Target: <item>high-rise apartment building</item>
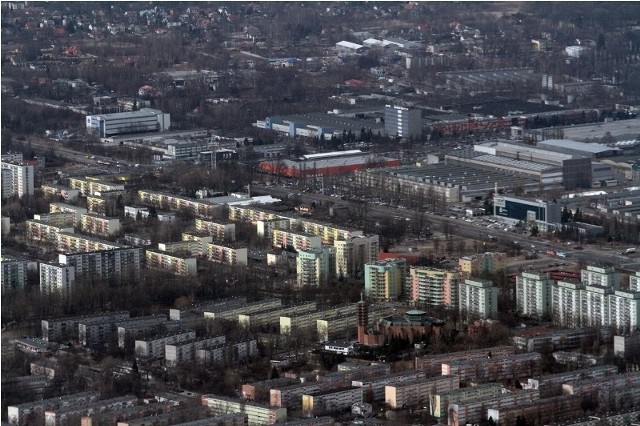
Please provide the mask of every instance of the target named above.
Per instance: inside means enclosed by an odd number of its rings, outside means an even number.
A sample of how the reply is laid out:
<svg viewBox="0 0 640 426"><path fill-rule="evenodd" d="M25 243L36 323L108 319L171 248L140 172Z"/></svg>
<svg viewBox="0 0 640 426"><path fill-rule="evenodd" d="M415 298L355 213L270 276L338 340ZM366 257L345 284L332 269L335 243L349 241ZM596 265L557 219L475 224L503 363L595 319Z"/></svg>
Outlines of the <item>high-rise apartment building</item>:
<svg viewBox="0 0 640 426"><path fill-rule="evenodd" d="M608 296L609 323L620 333L627 333L636 331L640 325L640 292L634 291L617 290Z"/></svg>
<svg viewBox="0 0 640 426"><path fill-rule="evenodd" d="M330 278L334 275L335 259L335 248L330 246L324 246L317 248L311 248L304 250L300 250L297 254L296 262L297 272L297 282L298 286L313 286L315 287L327 284Z"/></svg>
<svg viewBox="0 0 640 426"><path fill-rule="evenodd" d="M589 265L585 269L581 270L581 282L586 285L595 285L617 289L619 288L620 282L620 278L614 267L601 267Z"/></svg>
<svg viewBox="0 0 640 426"><path fill-rule="evenodd" d="M40 263L39 273L40 275L40 291L43 293L49 293L60 292L64 295L68 295L71 291L75 280L75 267L67 265L62 265L54 263Z"/></svg>
<svg viewBox="0 0 640 426"><path fill-rule="evenodd" d="M579 327L581 322L581 293L585 288L584 284L578 282L560 281L552 286L551 297L551 307L552 319L556 324L567 327Z"/></svg>
<svg viewBox="0 0 640 426"><path fill-rule="evenodd" d="M407 264L405 259L387 259L365 264L365 292L367 297L376 300L397 300L402 293L407 271Z"/></svg>
<svg viewBox="0 0 640 426"><path fill-rule="evenodd" d="M539 319L544 317L550 313L550 307L549 305L551 288L553 281L548 274L532 272L524 272L516 277L516 297L517 311L522 315L534 317Z"/></svg>
<svg viewBox="0 0 640 426"><path fill-rule="evenodd" d="M409 268L409 275L406 284L406 291L405 297L409 300L432 306L438 306L443 305L457 307L459 290L458 287L461 280L460 273L446 270L427 267L422 267L418 266Z"/></svg>
<svg viewBox="0 0 640 426"><path fill-rule="evenodd" d="M26 195L33 195L35 187L34 186L35 161L1 161L2 177L2 198L6 198L15 195L19 197Z"/></svg>
<svg viewBox="0 0 640 426"><path fill-rule="evenodd" d="M459 310L468 317L475 316L485 319L489 318L493 319L497 317L497 301L498 289L491 281L478 279L467 279L459 285Z"/></svg>
<svg viewBox="0 0 640 426"><path fill-rule="evenodd" d="M354 278L361 277L364 272L364 265L378 260L379 248L379 239L378 235L371 235L369 236L355 236L347 239L334 241L334 246L336 249L336 272L337 276L350 277Z"/></svg>

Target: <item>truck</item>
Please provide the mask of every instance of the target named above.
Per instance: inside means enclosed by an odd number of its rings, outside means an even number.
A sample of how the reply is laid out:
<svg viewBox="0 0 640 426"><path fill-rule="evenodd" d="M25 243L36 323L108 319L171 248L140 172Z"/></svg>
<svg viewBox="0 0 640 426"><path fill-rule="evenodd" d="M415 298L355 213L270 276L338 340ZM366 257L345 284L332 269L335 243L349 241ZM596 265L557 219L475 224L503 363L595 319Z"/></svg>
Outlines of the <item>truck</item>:
<svg viewBox="0 0 640 426"><path fill-rule="evenodd" d="M627 248L624 252L624 254L629 254L636 253L636 248L634 247L630 248Z"/></svg>

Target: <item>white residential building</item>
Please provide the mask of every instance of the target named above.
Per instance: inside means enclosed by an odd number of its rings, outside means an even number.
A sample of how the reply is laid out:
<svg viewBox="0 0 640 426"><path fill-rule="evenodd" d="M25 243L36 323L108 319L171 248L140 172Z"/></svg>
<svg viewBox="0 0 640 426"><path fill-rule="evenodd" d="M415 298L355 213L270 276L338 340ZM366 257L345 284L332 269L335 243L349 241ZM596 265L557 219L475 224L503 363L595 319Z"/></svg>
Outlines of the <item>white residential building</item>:
<svg viewBox="0 0 640 426"><path fill-rule="evenodd" d="M201 338L180 342L169 343L165 345L165 365L168 367L175 367L180 362L196 360L196 354L198 350L205 349L212 346L222 345L226 343L226 339L223 335L210 338Z"/></svg>
<svg viewBox="0 0 640 426"><path fill-rule="evenodd" d="M125 247L99 251L59 254L58 259L60 264L64 265L75 266L75 276L97 277L103 280L136 280L140 278L142 261L142 248Z"/></svg>
<svg viewBox="0 0 640 426"><path fill-rule="evenodd" d="M335 264L335 248L324 246L319 248L311 248L304 250L300 250L297 254L296 262L297 270L297 282L298 286L312 286L316 287L327 284L329 280L333 275L333 268Z"/></svg>
<svg viewBox="0 0 640 426"><path fill-rule="evenodd" d="M616 290L613 294L609 295L609 302L608 304L610 325L614 327L621 333L627 333L636 331L640 325L640 292L634 291Z"/></svg>
<svg viewBox="0 0 640 426"><path fill-rule="evenodd" d="M52 263L40 263L39 267L40 281L40 292L45 293L62 292L63 295L68 295L72 289L75 278L75 267L71 266Z"/></svg>
<svg viewBox="0 0 640 426"><path fill-rule="evenodd" d="M152 359L164 358L166 345L175 343L184 342L195 339L197 334L192 330L184 330L179 332L173 332L165 334L137 340L135 342L135 350L136 356Z"/></svg>
<svg viewBox="0 0 640 426"><path fill-rule="evenodd" d="M586 269L581 270L581 282L586 285L595 285L617 289L619 288L620 282L620 278L614 267L606 267L590 266L592 265L586 267Z"/></svg>
<svg viewBox="0 0 640 426"><path fill-rule="evenodd" d="M585 289L581 291L581 307L580 311L581 320L580 325L584 327L601 327L609 325L609 296L613 291L610 287L606 287L597 285L586 285Z"/></svg>
<svg viewBox="0 0 640 426"><path fill-rule="evenodd" d="M566 281L560 281L552 286L551 297L551 310L553 322L562 326L575 328L580 326L581 322L581 293L585 288L584 284Z"/></svg>
<svg viewBox="0 0 640 426"><path fill-rule="evenodd" d="M2 177L2 198L6 198L15 195L19 197L26 195L33 195L35 189L34 185L35 161L22 161L18 162L12 161L1 161Z"/></svg>
<svg viewBox="0 0 640 426"><path fill-rule="evenodd" d="M336 275L339 276L356 278L362 276L364 272L364 264L378 261L379 251L379 239L378 235L371 235L369 236L356 236L343 240L339 239L334 241L334 246L336 249Z"/></svg>
<svg viewBox="0 0 640 426"><path fill-rule="evenodd" d="M8 294L23 290L26 286L28 269L31 262L14 258L9 256L2 256L0 263L2 268L0 285L2 295Z"/></svg>
<svg viewBox="0 0 640 426"><path fill-rule="evenodd" d="M523 315L534 317L540 319L544 317L550 313L550 299L551 287L553 281L548 274L532 272L524 272L516 277L516 296L517 312Z"/></svg>
<svg viewBox="0 0 640 426"><path fill-rule="evenodd" d="M459 307L460 311L468 316L478 316L484 319L493 319L497 318L497 303L498 289L491 281L476 279L467 279L459 285Z"/></svg>
<svg viewBox="0 0 640 426"><path fill-rule="evenodd" d="M636 291L636 292L640 291L640 271L636 271L634 275L630 275L629 280L629 290L632 291Z"/></svg>

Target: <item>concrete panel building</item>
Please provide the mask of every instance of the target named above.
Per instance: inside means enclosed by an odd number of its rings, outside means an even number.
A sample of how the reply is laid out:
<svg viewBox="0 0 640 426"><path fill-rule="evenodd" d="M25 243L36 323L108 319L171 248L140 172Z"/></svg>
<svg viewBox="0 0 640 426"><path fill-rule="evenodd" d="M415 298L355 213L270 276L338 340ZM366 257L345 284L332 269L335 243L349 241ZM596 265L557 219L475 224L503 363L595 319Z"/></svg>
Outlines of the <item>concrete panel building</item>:
<svg viewBox="0 0 640 426"><path fill-rule="evenodd" d="M310 382L308 383L298 383L286 386L275 386L270 389L270 405L277 407L286 407L289 409L298 409L302 407L302 396L306 394L312 394L319 391L323 388L319 382Z"/></svg>
<svg viewBox="0 0 640 426"><path fill-rule="evenodd" d="M241 412L247 415L248 426L257 426L270 425L284 422L287 417L287 409L283 407L272 407L248 401L244 401L215 395L204 395L202 398L202 404L210 409L216 415Z"/></svg>
<svg viewBox="0 0 640 426"><path fill-rule="evenodd" d="M82 316L66 317L41 320L42 338L48 342L58 342L64 340L77 338L79 331L78 325L81 321L85 321L95 319L99 319L103 321L117 320L118 321L129 319L130 315L128 311L120 311L118 312L109 312L86 316Z"/></svg>
<svg viewBox="0 0 640 426"><path fill-rule="evenodd" d="M207 347L225 344L226 340L225 336L215 336L217 337L201 338L180 342L167 343L165 346L165 363L166 367L175 367L179 362L192 361L196 359L196 351L207 348Z"/></svg>
<svg viewBox="0 0 640 426"><path fill-rule="evenodd" d="M497 302L498 288L490 281L478 279L467 279L459 285L459 309L467 318L475 316L484 319L493 319L497 318L498 310Z"/></svg>
<svg viewBox="0 0 640 426"><path fill-rule="evenodd" d="M201 217L210 218L214 216L216 212L220 210L222 206L209 203L205 200L201 200L178 196L172 194L148 190L139 190L138 195L140 203L150 205L162 210L166 210L176 212L186 209L190 211L195 215Z"/></svg>
<svg viewBox="0 0 640 426"><path fill-rule="evenodd" d="M104 178L97 176L91 176L86 178L76 177L69 177L69 186L73 189L79 190L82 196L95 196L104 193L109 193L114 194L123 193L125 186L118 181L103 180Z"/></svg>
<svg viewBox="0 0 640 426"><path fill-rule="evenodd" d="M548 274L533 272L524 272L516 277L516 299L517 311L522 315L541 319L550 314L550 294L553 281Z"/></svg>
<svg viewBox="0 0 640 426"><path fill-rule="evenodd" d="M195 220L195 225L196 231L205 233L210 236L216 241L236 241L236 232L235 223L221 223L197 218Z"/></svg>
<svg viewBox="0 0 640 426"><path fill-rule="evenodd" d="M230 301L220 305L216 305L206 308L203 312L204 318L212 320L215 319L234 320L238 320L238 315L242 314L246 315L281 307L282 303L280 299L274 298L270 298L262 300L248 303L241 299Z"/></svg>
<svg viewBox="0 0 640 426"><path fill-rule="evenodd" d="M303 250L299 250L297 254L296 261L297 283L299 287L308 286L319 287L327 284L332 277L335 276L335 247L327 246L311 248Z"/></svg>
<svg viewBox="0 0 640 426"><path fill-rule="evenodd" d="M88 236L73 233L67 231L63 231L58 234L56 249L60 252L67 253L88 252L108 250L124 248L129 247L124 245Z"/></svg>
<svg viewBox="0 0 640 426"><path fill-rule="evenodd" d="M158 251L160 250L146 250L145 255L147 268L152 269L159 269L168 271L178 275L197 275L197 261L195 257L187 256L182 256L178 254L174 254Z"/></svg>
<svg viewBox="0 0 640 426"><path fill-rule="evenodd" d="M35 190L34 183L35 167L36 161L3 161L1 162L2 178L2 198L7 198L15 195L20 198L26 195L33 195Z"/></svg>
<svg viewBox="0 0 640 426"><path fill-rule="evenodd" d="M123 247L124 248L76 253L58 254L58 262L63 265L74 266L76 277L94 277L101 280L122 282L127 280L134 281L139 279L141 275L142 255L142 248Z"/></svg>
<svg viewBox="0 0 640 426"><path fill-rule="evenodd" d="M176 321L168 320L166 315L152 315L148 316L136 317L115 323L118 337L118 346L121 348L125 348L129 342L133 345L135 342L135 338L140 336L142 334L164 329L168 331L177 329L182 326L182 321Z"/></svg>
<svg viewBox="0 0 640 426"><path fill-rule="evenodd" d="M69 424L72 419L97 413L103 413L109 411L118 411L124 408L133 406L138 400L137 396L131 395L125 396L91 402L85 405L73 405L45 411L45 426L60 426Z"/></svg>
<svg viewBox="0 0 640 426"><path fill-rule="evenodd" d="M214 262L232 265L246 266L248 263L248 249L244 247L219 243L208 243L206 249L206 254L208 259Z"/></svg>
<svg viewBox="0 0 640 426"><path fill-rule="evenodd" d="M316 236L311 234L288 231L284 230L274 229L272 232L272 247L288 248L292 248L297 251L302 250L306 250L312 248L320 248L322 244L320 236Z"/></svg>
<svg viewBox="0 0 640 426"><path fill-rule="evenodd" d="M353 404L363 403L363 388L359 387L346 387L341 388L316 392L302 395L302 407L303 413L311 415L316 415L325 413L338 412L343 410L350 409Z"/></svg>
<svg viewBox="0 0 640 426"><path fill-rule="evenodd" d="M21 404L17 405L8 406L8 423L14 425L23 425L32 424L35 420L36 415L43 415L48 410L52 410L57 408L74 407L87 405L97 400L100 396L100 392L83 392L74 394Z"/></svg>
<svg viewBox="0 0 640 426"><path fill-rule="evenodd" d="M365 398L370 397L375 401L384 400L385 396L385 387L426 378L424 372L420 371L409 371L390 374L383 377L372 378L353 380L350 385L362 388L365 396Z"/></svg>
<svg viewBox="0 0 640 426"><path fill-rule="evenodd" d="M68 204L64 203L49 203L49 209L50 213L65 213L67 212L75 214L75 219L73 223L73 227L79 227L82 215L88 213L88 210L86 208Z"/></svg>
<svg viewBox="0 0 640 426"><path fill-rule="evenodd" d="M378 235L372 235L368 236L356 236L343 240L334 240L334 246L336 249L336 275L339 276L357 278L362 276L364 272L364 265L378 260L379 250L379 239Z"/></svg>
<svg viewBox="0 0 640 426"><path fill-rule="evenodd" d="M499 381L509 379L515 380L519 377L529 377L540 374L541 355L535 351L531 353L527 353L494 357L486 359L477 359L466 361L453 361L442 363L442 375L454 375L462 382L482 383Z"/></svg>
<svg viewBox="0 0 640 426"><path fill-rule="evenodd" d="M461 280L460 273L435 268L416 266L409 269L406 297L411 301L431 306L449 306L457 308L458 304L459 284Z"/></svg>
<svg viewBox="0 0 640 426"><path fill-rule="evenodd" d="M479 399L494 398L500 396L503 390L502 384L498 383L487 383L443 392L433 395L432 401L430 405L431 415L438 418L446 418L449 405L453 403L458 404Z"/></svg>
<svg viewBox="0 0 640 426"><path fill-rule="evenodd" d="M191 330L185 330L178 332L172 332L147 338L140 339L135 341L135 352L137 356L153 359L157 359L164 358L165 354L165 346L172 343L183 342L195 339L196 337L195 331Z"/></svg>
<svg viewBox="0 0 640 426"><path fill-rule="evenodd" d="M258 356L258 351L257 340L253 339L234 343L228 343L215 345L202 349L196 351L196 361L207 366L215 366L222 367L234 364L240 362L248 362Z"/></svg>
<svg viewBox="0 0 640 426"><path fill-rule="evenodd" d="M415 359L415 366L416 370L423 370L428 377L442 374L442 367L443 363L461 361L466 361L480 359L486 359L492 357L496 357L515 354L516 348L512 346L497 346L483 349L464 351L460 351L438 355L431 355L419 357Z"/></svg>
<svg viewBox="0 0 640 426"><path fill-rule="evenodd" d="M407 407L422 406L427 404L433 395L446 391L458 389L460 381L457 376L440 376L438 377L426 378L394 385L389 385L385 386L385 401L386 405L393 409L401 409Z"/></svg>
<svg viewBox="0 0 640 426"><path fill-rule="evenodd" d="M461 403L450 403L447 412L447 420L449 425L464 425L468 423L479 423L486 414L488 409L501 409L511 407L515 407L534 402L539 401L539 393L535 390L520 390L514 392L506 393L496 397L487 397L480 399L468 400Z"/></svg>
<svg viewBox="0 0 640 426"><path fill-rule="evenodd" d="M73 285L75 281L75 268L72 266L63 265L54 263L40 263L39 266L40 292L46 294L59 293L64 296L68 296L73 290Z"/></svg>
<svg viewBox="0 0 640 426"><path fill-rule="evenodd" d="M603 365L592 367L579 369L568 372L555 374L545 375L535 378L528 378L527 388L538 390L541 398L547 398L562 395L562 384L569 383L586 379L593 379L613 376L618 374L618 367L614 365Z"/></svg>
<svg viewBox="0 0 640 426"><path fill-rule="evenodd" d="M367 299L383 301L397 300L402 294L407 274L407 263L405 259L386 259L377 261L373 263L366 263L364 272L365 284L365 292Z"/></svg>
<svg viewBox="0 0 640 426"><path fill-rule="evenodd" d="M20 259L9 256L2 256L0 261L1 269L2 267L0 286L2 295L15 293L21 291L25 288L27 282L28 272L32 263L35 267L35 262Z"/></svg>

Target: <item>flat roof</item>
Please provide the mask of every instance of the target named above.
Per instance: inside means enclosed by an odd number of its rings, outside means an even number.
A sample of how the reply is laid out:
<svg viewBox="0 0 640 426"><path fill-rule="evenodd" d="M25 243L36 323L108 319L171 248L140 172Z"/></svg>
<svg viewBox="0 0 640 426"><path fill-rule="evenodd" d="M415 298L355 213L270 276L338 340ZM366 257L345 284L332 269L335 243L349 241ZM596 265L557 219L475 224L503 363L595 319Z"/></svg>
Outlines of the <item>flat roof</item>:
<svg viewBox="0 0 640 426"><path fill-rule="evenodd" d="M614 122L605 122L594 124L563 127L564 136L569 139L583 141L588 139L593 140L603 138L608 133L617 140L636 139L640 133L640 117L635 119L612 121Z"/></svg>
<svg viewBox="0 0 640 426"><path fill-rule="evenodd" d="M609 151L615 151L620 149L618 148L608 147L608 146L596 143L589 143L577 141L566 139L550 139L544 141L538 142L538 146L542 145L547 146L551 146L572 149L572 150L583 151L593 154L603 153Z"/></svg>
<svg viewBox="0 0 640 426"><path fill-rule="evenodd" d="M336 151L321 153L303 155L299 158L306 160L321 159L335 157L349 156L351 155L362 154L362 150L348 150L344 151Z"/></svg>

